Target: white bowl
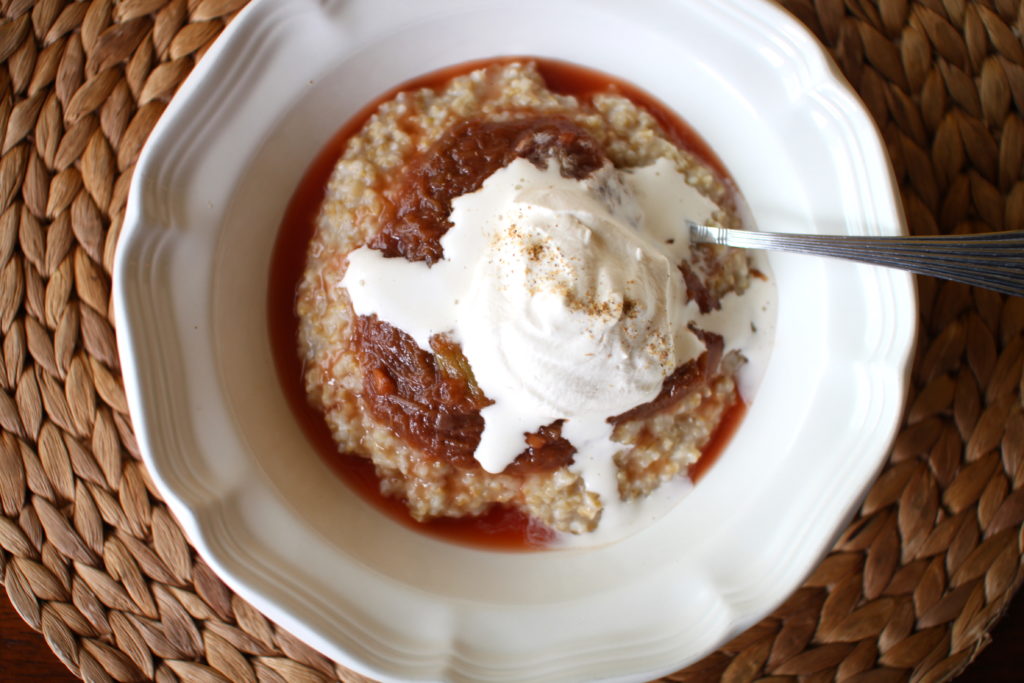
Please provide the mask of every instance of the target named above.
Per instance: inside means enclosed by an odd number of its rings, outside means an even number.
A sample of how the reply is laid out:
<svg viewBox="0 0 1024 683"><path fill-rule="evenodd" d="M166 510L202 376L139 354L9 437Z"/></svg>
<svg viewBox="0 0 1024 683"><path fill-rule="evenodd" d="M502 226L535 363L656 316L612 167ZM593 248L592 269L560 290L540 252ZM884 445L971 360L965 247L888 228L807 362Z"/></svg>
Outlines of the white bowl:
<svg viewBox="0 0 1024 683"><path fill-rule="evenodd" d="M825 552L882 464L901 411L916 321L913 282L906 274L807 257L771 256L778 287L777 338L760 390L725 453L692 493L648 529L608 547L538 553L489 552L445 543L396 524L346 488L317 456L293 418L277 383L267 332L267 277L272 246L287 202L308 164L345 120L376 95L402 81L443 66L492 55L538 55L575 62L627 79L661 99L691 123L729 167L760 227L781 231L878 235L905 232L888 161L873 123L817 44L791 16L762 0L521 0L515 4L490 0L257 0L236 18L187 81L153 132L136 170L115 266L115 305L126 390L139 442L154 480L195 546L231 587L274 620L332 658L367 675L388 679L530 680L653 677L689 664L761 618L792 592Z"/></svg>

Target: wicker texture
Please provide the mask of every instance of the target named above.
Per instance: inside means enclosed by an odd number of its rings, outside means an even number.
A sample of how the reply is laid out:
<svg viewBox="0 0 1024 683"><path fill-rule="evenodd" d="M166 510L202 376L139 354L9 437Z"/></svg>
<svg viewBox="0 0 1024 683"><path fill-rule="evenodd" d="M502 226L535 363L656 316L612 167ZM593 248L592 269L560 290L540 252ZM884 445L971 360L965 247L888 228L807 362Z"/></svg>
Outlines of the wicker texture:
<svg viewBox="0 0 1024 683"><path fill-rule="evenodd" d="M88 680L287 681L360 680L296 640L228 590L196 555L154 490L139 459L121 384L110 305L110 271L132 169L143 142L178 85L245 0L0 0L0 429L0 577L14 606L72 672ZM920 278L921 334L905 420L889 461L852 525L801 589L770 617L704 660L669 678L681 681L947 680L970 662L1022 579L1022 522L1024 518L1024 300ZM783 4L820 36L882 129L900 184L909 224L914 234L961 233L1024 228L1024 50L1019 0L784 0Z"/></svg>

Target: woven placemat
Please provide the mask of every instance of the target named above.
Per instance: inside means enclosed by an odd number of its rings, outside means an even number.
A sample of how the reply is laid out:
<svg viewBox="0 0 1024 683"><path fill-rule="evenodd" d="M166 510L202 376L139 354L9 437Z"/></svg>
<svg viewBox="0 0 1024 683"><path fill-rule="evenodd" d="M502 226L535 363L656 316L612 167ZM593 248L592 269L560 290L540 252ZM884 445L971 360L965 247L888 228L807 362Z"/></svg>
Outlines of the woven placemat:
<svg viewBox="0 0 1024 683"><path fill-rule="evenodd" d="M111 264L135 159L170 96L245 0L0 0L0 331L0 576L15 607L73 673L89 680L308 681L358 679L273 624L225 587L191 548L140 464L122 389L109 299ZM920 278L921 335L904 422L889 462L850 527L806 583L776 613L672 680L944 680L961 670L987 642L989 630L1022 580L1022 521L1024 517L1024 416L1021 402L1024 355L1024 300ZM1024 51L1019 0L784 0L784 4L824 41L884 132L913 234L958 233L1024 228Z"/></svg>

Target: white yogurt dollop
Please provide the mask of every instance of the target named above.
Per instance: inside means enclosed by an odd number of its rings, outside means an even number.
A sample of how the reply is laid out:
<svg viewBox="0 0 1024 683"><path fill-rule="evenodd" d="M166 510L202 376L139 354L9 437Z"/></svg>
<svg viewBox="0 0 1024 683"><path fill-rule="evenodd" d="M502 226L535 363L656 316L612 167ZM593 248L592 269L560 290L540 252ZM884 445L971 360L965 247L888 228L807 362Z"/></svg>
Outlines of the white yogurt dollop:
<svg viewBox="0 0 1024 683"><path fill-rule="evenodd" d="M509 192L506 182L496 174L481 191L456 200L452 216L457 225L486 225L490 238L470 278L470 289L460 301L460 316L471 316L478 324L459 326L465 353L483 361L476 378L484 385L500 384L526 394L536 411L566 418L615 415L656 396L665 377L677 366L674 324L684 301L681 280L665 256L650 247L637 229L615 216L596 198L590 183L580 183L541 172L525 161L502 171L527 189ZM468 255L455 248L453 260Z"/></svg>
<svg viewBox="0 0 1024 683"><path fill-rule="evenodd" d="M483 409L484 429L475 456L485 470L499 473L525 449L524 435L557 420L565 420L561 433L577 448L576 466L583 471L587 488L599 492L606 501L617 494L611 457L617 449L607 419L656 397L665 378L679 365L699 356L705 346L687 327L698 312L688 305L677 265L689 250L683 218L706 222L717 207L685 182L668 159L628 173L607 165L582 181L563 177L554 159L542 170L522 158L491 174L479 190L453 200L451 218L453 226L441 240L445 258L429 267L363 247L351 253L344 283L358 315L374 315L411 335L425 351L433 334L446 333L460 344L483 393L495 403Z"/></svg>

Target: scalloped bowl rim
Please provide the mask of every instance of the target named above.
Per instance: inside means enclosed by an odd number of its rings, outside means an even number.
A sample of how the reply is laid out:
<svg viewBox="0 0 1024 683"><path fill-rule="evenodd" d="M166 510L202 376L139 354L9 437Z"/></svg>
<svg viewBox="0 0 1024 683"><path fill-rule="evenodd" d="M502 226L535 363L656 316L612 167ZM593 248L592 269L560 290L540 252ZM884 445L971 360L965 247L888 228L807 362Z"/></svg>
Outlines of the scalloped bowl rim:
<svg viewBox="0 0 1024 683"><path fill-rule="evenodd" d="M780 288L776 350L746 418L720 462L676 508L642 532L609 548L524 554L495 553L449 545L399 527L343 488L314 456L278 395L266 339L265 274L284 203L310 160L345 119L381 91L416 75L451 64L500 54L535 54L573 61L629 79L673 106L708 140L737 180L759 225L783 226L795 232L906 233L894 179L876 127L818 43L787 13L763 0L704 2L525 1L513 9L498 1L255 0L232 22L181 88L150 136L136 169L115 261L114 304L125 391L141 452L157 487L196 548L232 589L284 627L345 666L380 679L646 678L670 672L706 654L781 604L827 551L880 469L902 412L916 328L915 291L910 275L854 265L779 255L770 258ZM576 21L575 32L526 22L521 13L542 7L552 18ZM616 21L618 41L600 43L607 21ZM710 104L689 96L681 81L713 96ZM651 65L655 54L672 69Z"/></svg>

